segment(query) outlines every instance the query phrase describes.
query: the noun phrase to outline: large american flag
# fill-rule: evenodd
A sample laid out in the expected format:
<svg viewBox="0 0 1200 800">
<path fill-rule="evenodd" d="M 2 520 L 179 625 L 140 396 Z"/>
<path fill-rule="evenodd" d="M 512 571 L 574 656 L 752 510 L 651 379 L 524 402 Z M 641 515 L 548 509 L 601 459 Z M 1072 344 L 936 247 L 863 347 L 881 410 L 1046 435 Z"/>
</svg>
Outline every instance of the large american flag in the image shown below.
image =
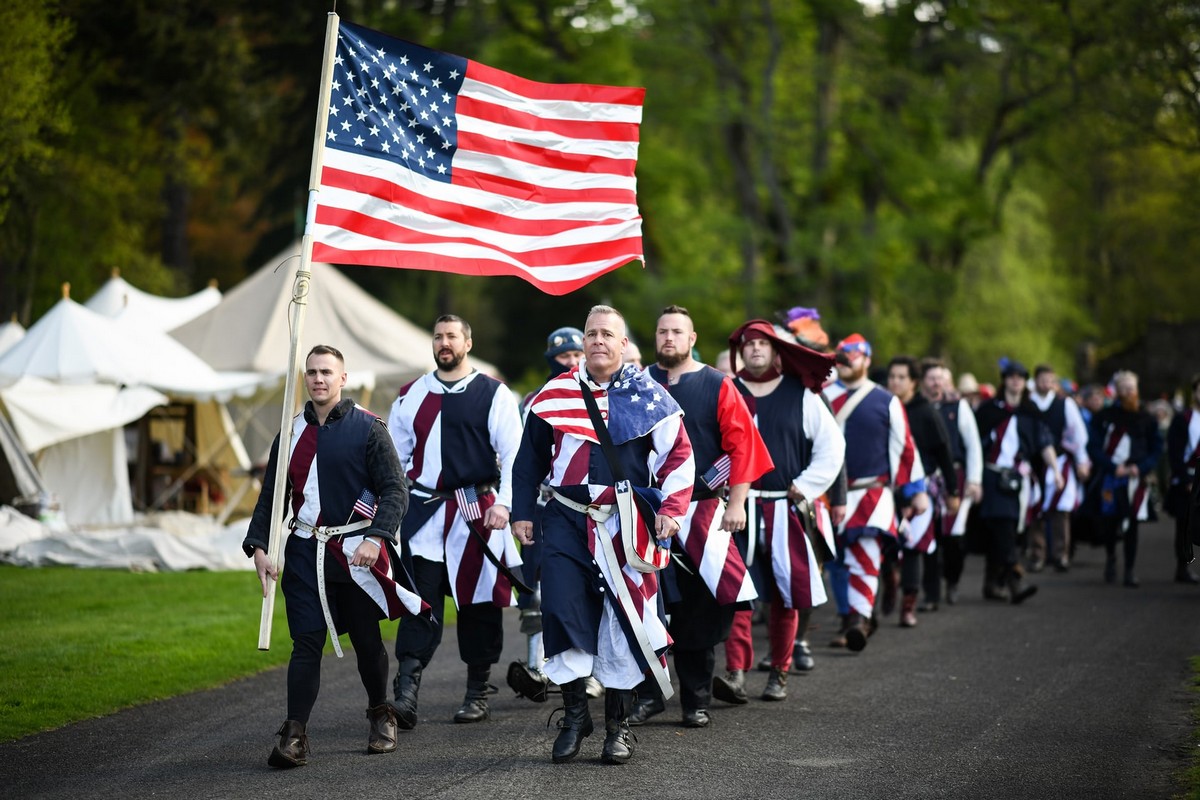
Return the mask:
<svg viewBox="0 0 1200 800">
<path fill-rule="evenodd" d="M 630 261 L 643 259 L 635 173 L 644 89 L 580 84 L 545 84 L 526 80 L 478 63 L 400 40 L 344 22 L 339 29 L 320 189 L 315 210 L 313 261 L 521 277 L 549 294 L 564 294 Z"/>
</svg>

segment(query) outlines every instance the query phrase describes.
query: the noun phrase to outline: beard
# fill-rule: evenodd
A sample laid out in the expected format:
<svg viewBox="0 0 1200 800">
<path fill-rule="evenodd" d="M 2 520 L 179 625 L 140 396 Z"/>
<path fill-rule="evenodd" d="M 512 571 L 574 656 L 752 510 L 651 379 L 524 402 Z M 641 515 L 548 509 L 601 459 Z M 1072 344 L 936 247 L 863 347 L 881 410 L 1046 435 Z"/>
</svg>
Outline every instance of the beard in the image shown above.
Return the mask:
<svg viewBox="0 0 1200 800">
<path fill-rule="evenodd" d="M 1131 394 L 1120 396 L 1118 400 L 1120 407 L 1128 411 L 1137 411 L 1139 407 L 1139 394 L 1135 392 Z"/>
<path fill-rule="evenodd" d="M 679 366 L 687 360 L 688 354 L 680 353 L 677 351 L 673 354 L 669 355 L 657 350 L 656 355 L 657 362 L 662 366 L 668 369 L 674 368 Z"/>
<path fill-rule="evenodd" d="M 852 365 L 838 365 L 838 370 L 839 378 L 844 382 L 855 382 L 860 380 L 866 376 L 867 372 L 867 367 L 865 363 L 860 363 L 856 366 Z"/>
<path fill-rule="evenodd" d="M 458 367 L 463 361 L 465 354 L 456 353 L 451 351 L 440 353 L 434 357 L 439 369 L 448 372 L 452 371 Z"/>
</svg>

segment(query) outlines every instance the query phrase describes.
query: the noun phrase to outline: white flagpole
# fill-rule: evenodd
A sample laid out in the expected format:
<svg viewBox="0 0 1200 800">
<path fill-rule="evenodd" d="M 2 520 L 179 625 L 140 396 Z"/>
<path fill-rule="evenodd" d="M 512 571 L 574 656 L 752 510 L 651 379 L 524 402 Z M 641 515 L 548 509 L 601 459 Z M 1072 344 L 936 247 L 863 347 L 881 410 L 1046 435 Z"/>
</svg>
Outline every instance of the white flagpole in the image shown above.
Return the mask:
<svg viewBox="0 0 1200 800">
<path fill-rule="evenodd" d="M 325 133 L 329 115 L 332 75 L 340 21 L 336 13 L 329 12 L 327 19 L 323 64 L 310 176 L 306 226 L 301 242 L 300 264 L 296 271 L 293 289 L 289 363 L 285 381 L 274 489 L 268 552 L 278 573 L 282 566 L 284 502 L 291 446 L 297 377 L 300 371 L 299 350 L 311 277 L 312 230 L 323 162 Z M 276 592 L 274 584 L 264 598 L 261 612 L 258 650 L 269 650 Z"/>
</svg>

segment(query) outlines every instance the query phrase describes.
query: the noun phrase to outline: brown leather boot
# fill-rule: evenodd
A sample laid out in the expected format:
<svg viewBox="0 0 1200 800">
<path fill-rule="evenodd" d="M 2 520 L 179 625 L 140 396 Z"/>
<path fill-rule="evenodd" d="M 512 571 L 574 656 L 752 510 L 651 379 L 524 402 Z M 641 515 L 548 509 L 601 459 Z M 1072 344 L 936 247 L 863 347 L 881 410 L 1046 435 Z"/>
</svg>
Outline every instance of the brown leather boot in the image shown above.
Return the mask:
<svg viewBox="0 0 1200 800">
<path fill-rule="evenodd" d="M 870 622 L 859 614 L 855 612 L 851 612 L 847 619 L 846 642 L 847 649 L 853 652 L 858 652 L 864 649 L 867 643 L 867 639 L 870 634 Z"/>
<path fill-rule="evenodd" d="M 903 595 L 899 624 L 899 626 L 905 628 L 911 628 L 917 625 L 916 609 L 918 597 L 917 593 L 907 594 Z"/>
<path fill-rule="evenodd" d="M 304 723 L 293 720 L 285 720 L 277 733 L 280 737 L 280 741 L 274 748 L 268 760 L 269 766 L 282 769 L 302 766 L 307 763 L 308 743 Z"/>
<path fill-rule="evenodd" d="M 391 705 L 386 702 L 366 710 L 366 716 L 370 723 L 370 727 L 367 750 L 368 754 L 376 754 L 393 752 L 397 747 L 397 722 L 395 712 Z"/>
</svg>

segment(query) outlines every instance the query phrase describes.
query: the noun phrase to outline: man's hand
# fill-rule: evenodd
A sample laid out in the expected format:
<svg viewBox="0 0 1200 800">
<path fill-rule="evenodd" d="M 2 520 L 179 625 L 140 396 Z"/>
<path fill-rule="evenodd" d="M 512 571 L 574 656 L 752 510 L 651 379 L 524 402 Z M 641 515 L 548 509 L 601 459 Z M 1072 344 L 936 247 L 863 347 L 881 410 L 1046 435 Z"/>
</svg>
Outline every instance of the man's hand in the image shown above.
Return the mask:
<svg viewBox="0 0 1200 800">
<path fill-rule="evenodd" d="M 655 519 L 656 538 L 660 541 L 666 541 L 679 530 L 679 524 L 671 517 L 660 514 Z"/>
<path fill-rule="evenodd" d="M 960 498 L 955 496 L 949 496 L 946 501 L 947 511 L 950 516 L 956 516 L 959 510 L 961 502 Z"/>
<path fill-rule="evenodd" d="M 374 538 L 365 537 L 355 550 L 349 562 L 351 566 L 357 566 L 369 568 L 378 560 L 381 546 Z"/>
<path fill-rule="evenodd" d="M 270 585 L 267 579 L 274 581 L 278 579 L 277 572 L 272 560 L 264 550 L 260 548 L 255 548 L 253 557 L 254 563 L 262 588 L 264 598 L 267 597 Z"/>
<path fill-rule="evenodd" d="M 788 484 L 787 497 L 793 504 L 798 505 L 806 499 L 804 493 L 793 483 Z"/>
<path fill-rule="evenodd" d="M 511 523 L 512 534 L 524 545 L 533 545 L 533 525 L 531 521 L 515 521 Z"/>
<path fill-rule="evenodd" d="M 906 508 L 904 516 L 907 519 L 923 514 L 929 507 L 929 495 L 925 492 L 919 492 L 912 496 L 910 505 Z"/>
<path fill-rule="evenodd" d="M 1087 481 L 1091 472 L 1091 467 L 1090 463 L 1078 463 L 1076 466 L 1076 472 L 1080 481 Z"/>
<path fill-rule="evenodd" d="M 510 513 L 508 508 L 498 504 L 493 504 L 486 512 L 483 519 L 483 528 L 491 530 L 497 530 L 502 529 L 508 525 Z"/>
<path fill-rule="evenodd" d="M 720 529 L 727 532 L 734 533 L 746 528 L 747 518 L 745 503 L 736 505 L 727 504 L 720 525 Z"/>
<path fill-rule="evenodd" d="M 840 528 L 846 518 L 847 506 L 845 505 L 837 505 L 829 507 L 831 524 L 836 528 Z"/>
<path fill-rule="evenodd" d="M 981 500 L 983 495 L 982 485 L 980 483 L 970 482 L 965 483 L 965 497 L 978 504 Z"/>
</svg>

